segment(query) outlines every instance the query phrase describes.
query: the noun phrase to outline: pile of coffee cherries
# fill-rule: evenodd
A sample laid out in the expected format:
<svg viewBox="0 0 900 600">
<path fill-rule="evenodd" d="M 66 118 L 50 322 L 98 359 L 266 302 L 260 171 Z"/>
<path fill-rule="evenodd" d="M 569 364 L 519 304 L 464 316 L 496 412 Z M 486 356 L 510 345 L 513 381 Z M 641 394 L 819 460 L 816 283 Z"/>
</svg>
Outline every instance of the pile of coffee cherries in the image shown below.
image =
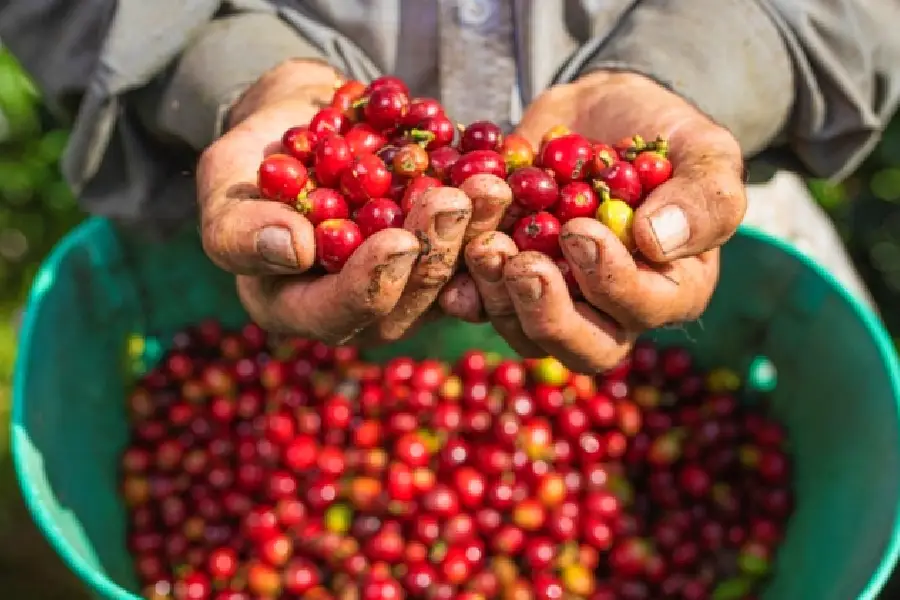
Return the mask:
<svg viewBox="0 0 900 600">
<path fill-rule="evenodd" d="M 122 457 L 122 491 L 129 515 L 128 548 L 148 600 L 392 600 L 405 599 L 440 600 L 752 600 L 769 574 L 792 507 L 791 472 L 783 428 L 763 412 L 764 402 L 738 403 L 739 381 L 730 370 L 700 371 L 685 348 L 640 343 L 626 362 L 602 378 L 575 374 L 553 359 L 514 361 L 471 350 L 455 364 L 398 357 L 380 366 L 363 361 L 354 349 L 301 340 L 273 340 L 252 324 L 230 333 L 211 320 L 176 335 L 168 355 L 138 382 L 129 399 L 133 437 Z"/>
<path fill-rule="evenodd" d="M 498 125 L 484 120 L 465 126 L 454 124 L 436 99 L 411 97 L 407 86 L 396 77 L 383 76 L 366 85 L 353 80 L 338 87 L 329 106 L 318 111 L 308 125 L 293 126 L 283 134 L 280 151 L 265 158 L 259 167 L 258 186 L 262 197 L 294 205 L 314 224 L 318 264 L 327 272 L 338 272 L 366 238 L 383 229 L 403 227 L 405 216 L 417 202 L 427 202 L 427 192 L 447 185 L 465 190 L 467 180 L 477 175 L 505 180 L 515 201 L 500 228 L 511 234 L 519 249 L 540 251 L 557 260 L 563 272 L 569 272 L 559 246 L 560 225 L 576 217 L 596 218 L 609 227 L 630 250 L 635 250 L 631 232 L 633 211 L 651 191 L 672 177 L 665 139 L 648 142 L 637 136 L 610 145 L 588 139 L 561 126 L 549 130 L 536 150 L 528 140 L 516 134 L 504 135 Z M 479 185 L 479 189 L 490 190 L 490 185 Z"/>
</svg>

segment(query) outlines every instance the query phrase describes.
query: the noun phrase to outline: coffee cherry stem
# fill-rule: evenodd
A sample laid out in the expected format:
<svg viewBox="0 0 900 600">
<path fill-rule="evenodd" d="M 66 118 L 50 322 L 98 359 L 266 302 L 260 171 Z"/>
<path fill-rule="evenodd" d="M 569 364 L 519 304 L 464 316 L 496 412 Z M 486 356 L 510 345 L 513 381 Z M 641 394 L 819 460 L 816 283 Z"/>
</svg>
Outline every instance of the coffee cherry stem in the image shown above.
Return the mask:
<svg viewBox="0 0 900 600">
<path fill-rule="evenodd" d="M 435 139 L 435 134 L 429 131 L 418 129 L 411 129 L 408 134 L 409 138 L 423 147 L 425 147 Z"/>
<path fill-rule="evenodd" d="M 669 148 L 667 140 L 661 136 L 657 136 L 657 138 L 646 147 L 645 150 L 654 152 L 665 158 L 667 157 Z"/>
<path fill-rule="evenodd" d="M 592 180 L 592 186 L 599 196 L 601 204 L 606 201 L 610 200 L 612 196 L 611 195 L 609 186 L 603 181 L 598 179 Z"/>
</svg>

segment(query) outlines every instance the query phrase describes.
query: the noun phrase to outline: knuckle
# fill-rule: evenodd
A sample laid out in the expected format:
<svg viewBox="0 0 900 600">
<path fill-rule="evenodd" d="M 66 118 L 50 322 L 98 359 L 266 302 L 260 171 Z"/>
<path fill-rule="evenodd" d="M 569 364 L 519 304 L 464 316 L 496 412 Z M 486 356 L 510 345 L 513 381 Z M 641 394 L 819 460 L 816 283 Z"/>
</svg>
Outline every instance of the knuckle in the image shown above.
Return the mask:
<svg viewBox="0 0 900 600">
<path fill-rule="evenodd" d="M 417 283 L 416 287 L 421 290 L 432 291 L 441 289 L 451 278 L 453 271 L 453 259 L 444 253 L 434 253 L 425 256 L 421 259 L 415 270 L 414 277 Z"/>
<path fill-rule="evenodd" d="M 515 308 L 507 298 L 495 296 L 483 296 L 482 303 L 485 311 L 490 317 L 501 318 L 510 318 L 516 316 Z"/>
</svg>

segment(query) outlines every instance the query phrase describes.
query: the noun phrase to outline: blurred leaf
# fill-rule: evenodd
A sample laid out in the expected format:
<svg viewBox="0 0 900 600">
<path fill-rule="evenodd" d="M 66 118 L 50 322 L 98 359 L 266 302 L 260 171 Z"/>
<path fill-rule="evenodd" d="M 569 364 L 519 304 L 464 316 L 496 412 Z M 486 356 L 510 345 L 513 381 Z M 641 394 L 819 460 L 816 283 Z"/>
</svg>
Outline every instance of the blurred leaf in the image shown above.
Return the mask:
<svg viewBox="0 0 900 600">
<path fill-rule="evenodd" d="M 39 152 L 42 158 L 48 163 L 55 163 L 60 160 L 69 138 L 67 130 L 57 129 L 48 132 L 41 137 L 39 144 Z"/>
<path fill-rule="evenodd" d="M 833 210 L 846 203 L 848 198 L 846 189 L 843 184 L 834 184 L 822 179 L 813 179 L 808 181 L 808 186 L 813 196 L 822 207 L 829 211 Z"/>
<path fill-rule="evenodd" d="M 3 50 L 0 54 L 0 112 L 3 116 L 6 127 L 3 141 L 15 140 L 37 135 L 41 129 L 39 111 L 39 95 L 34 85 L 22 70 L 18 63 L 7 51 Z"/>
<path fill-rule="evenodd" d="M 900 201 L 900 168 L 892 167 L 877 171 L 872 177 L 870 181 L 870 189 L 874 196 L 879 199 L 891 202 L 896 202 Z"/>
</svg>

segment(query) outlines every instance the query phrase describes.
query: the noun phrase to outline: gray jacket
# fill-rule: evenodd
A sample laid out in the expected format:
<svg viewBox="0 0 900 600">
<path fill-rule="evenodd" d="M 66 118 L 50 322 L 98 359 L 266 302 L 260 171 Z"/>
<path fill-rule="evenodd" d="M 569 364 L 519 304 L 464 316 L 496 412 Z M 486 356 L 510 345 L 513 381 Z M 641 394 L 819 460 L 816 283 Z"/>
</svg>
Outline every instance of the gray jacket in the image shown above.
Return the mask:
<svg viewBox="0 0 900 600">
<path fill-rule="evenodd" d="M 261 73 L 289 56 L 324 59 L 355 78 L 367 79 L 381 73 L 396 73 L 409 82 L 416 93 L 440 96 L 451 110 L 467 115 L 480 106 L 487 117 L 515 122 L 519 110 L 546 87 L 598 68 L 630 69 L 653 77 L 689 99 L 736 134 L 748 156 L 769 148 L 782 148 L 815 175 L 840 177 L 851 171 L 871 149 L 896 106 L 900 92 L 900 38 L 893 31 L 900 20 L 900 3 L 895 0 L 108 0 L 4 0 L 0 2 L 0 39 L 18 56 L 46 94 L 52 109 L 72 122 L 73 133 L 62 169 L 89 211 L 128 220 L 167 222 L 183 219 L 194 211 L 192 168 L 198 152 L 218 135 L 224 107 Z M 508 88 L 497 89 L 496 82 L 504 83 L 506 65 L 513 65 Z M 491 101 L 508 93 L 507 103 Z"/>
</svg>

